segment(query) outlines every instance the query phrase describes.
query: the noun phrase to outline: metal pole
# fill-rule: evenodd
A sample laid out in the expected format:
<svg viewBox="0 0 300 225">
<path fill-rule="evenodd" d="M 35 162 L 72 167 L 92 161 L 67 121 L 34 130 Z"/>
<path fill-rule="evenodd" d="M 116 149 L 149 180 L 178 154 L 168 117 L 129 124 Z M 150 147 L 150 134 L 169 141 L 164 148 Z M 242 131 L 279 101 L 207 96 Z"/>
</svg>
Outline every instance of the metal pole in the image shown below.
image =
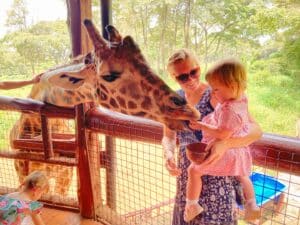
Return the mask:
<svg viewBox="0 0 300 225">
<path fill-rule="evenodd" d="M 112 24 L 112 1 L 110 0 L 100 0 L 101 14 L 101 15 L 102 33 L 103 37 L 108 40 L 108 36 L 105 30 L 105 27 Z"/>
</svg>

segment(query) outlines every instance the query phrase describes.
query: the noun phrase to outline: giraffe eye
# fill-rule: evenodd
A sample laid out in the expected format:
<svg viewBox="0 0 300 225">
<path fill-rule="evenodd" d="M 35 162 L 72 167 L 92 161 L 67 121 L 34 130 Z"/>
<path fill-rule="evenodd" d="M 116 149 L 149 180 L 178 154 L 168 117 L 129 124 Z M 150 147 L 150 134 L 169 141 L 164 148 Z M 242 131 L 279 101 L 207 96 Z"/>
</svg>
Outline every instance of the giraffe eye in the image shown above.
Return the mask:
<svg viewBox="0 0 300 225">
<path fill-rule="evenodd" d="M 112 82 L 119 78 L 120 78 L 121 74 L 120 72 L 116 72 L 114 71 L 112 72 L 108 75 L 103 75 L 102 78 L 103 79 L 108 82 Z"/>
<path fill-rule="evenodd" d="M 186 100 L 183 98 L 181 98 L 173 96 L 174 97 L 170 97 L 170 99 L 174 104 L 178 106 L 182 106 L 187 104 Z"/>
</svg>

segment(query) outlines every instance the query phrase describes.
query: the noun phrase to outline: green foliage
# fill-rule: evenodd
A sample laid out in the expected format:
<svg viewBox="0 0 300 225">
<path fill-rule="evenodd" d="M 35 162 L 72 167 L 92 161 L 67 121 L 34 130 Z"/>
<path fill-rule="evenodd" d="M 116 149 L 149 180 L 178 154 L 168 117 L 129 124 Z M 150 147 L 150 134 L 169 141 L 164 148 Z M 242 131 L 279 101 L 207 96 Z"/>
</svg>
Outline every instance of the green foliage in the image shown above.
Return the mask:
<svg viewBox="0 0 300 225">
<path fill-rule="evenodd" d="M 1 40 L 0 44 L 0 48 L 5 49 L 7 53 L 4 55 L 13 55 L 12 61 L 4 62 L 3 65 L 7 65 L 8 67 L 15 63 L 14 61 L 20 62 L 28 68 L 26 73 L 34 74 L 42 69 L 46 69 L 47 67 L 42 67 L 40 66 L 46 62 L 46 66 L 60 64 L 65 62 L 68 60 L 70 53 L 70 46 L 69 35 L 67 29 L 66 23 L 63 21 L 55 21 L 53 22 L 41 22 L 25 30 L 20 31 L 16 31 L 8 34 Z"/>
<path fill-rule="evenodd" d="M 28 15 L 28 11 L 26 7 L 26 3 L 25 0 L 14 0 L 12 7 L 7 13 L 7 16 L 6 25 L 14 30 L 21 30 L 26 29 L 27 26 L 26 21 L 26 16 Z"/>
<path fill-rule="evenodd" d="M 266 132 L 278 133 L 294 136 L 296 119 L 300 117 L 300 92 L 300 6 L 299 1 L 291 0 L 287 1 L 273 0 L 268 1 L 260 0 L 239 0 L 213 1 L 199 0 L 195 1 L 185 0 L 167 0 L 163 1 L 145 0 L 125 0 L 123 1 L 112 1 L 113 11 L 113 23 L 122 34 L 129 34 L 136 40 L 149 63 L 156 72 L 174 89 L 179 89 L 178 85 L 168 77 L 165 68 L 168 58 L 175 49 L 186 47 L 192 49 L 199 57 L 202 67 L 202 74 L 206 71 L 208 65 L 221 58 L 231 56 L 239 58 L 245 63 L 249 72 L 248 94 L 250 99 L 250 108 L 251 112 Z M 70 53 L 70 42 L 66 21 L 40 22 L 29 27 L 22 26 L 22 21 L 14 23 L 21 25 L 12 27 L 14 32 L 8 34 L 0 40 L 0 68 L 2 79 L 18 79 L 30 77 L 33 73 L 37 73 L 58 64 L 62 64 L 68 60 Z M 26 15 L 26 6 L 22 0 L 15 0 L 14 10 L 20 15 Z M 97 26 L 100 20 L 99 1 L 93 1 L 93 13 Z M 23 90 L 15 92 L 11 91 L 4 93 L 26 95 Z"/>
</svg>

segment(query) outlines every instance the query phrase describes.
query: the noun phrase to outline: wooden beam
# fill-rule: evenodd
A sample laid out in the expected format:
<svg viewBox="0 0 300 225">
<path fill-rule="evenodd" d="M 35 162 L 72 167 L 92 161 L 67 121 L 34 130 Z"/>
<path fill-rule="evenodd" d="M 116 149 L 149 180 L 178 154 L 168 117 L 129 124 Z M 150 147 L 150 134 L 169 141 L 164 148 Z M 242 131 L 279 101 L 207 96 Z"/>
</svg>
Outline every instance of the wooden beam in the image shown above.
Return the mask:
<svg viewBox="0 0 300 225">
<path fill-rule="evenodd" d="M 78 163 L 77 171 L 78 183 L 78 193 L 79 205 L 80 211 L 82 216 L 86 218 L 95 218 L 95 212 L 92 183 L 92 175 L 91 175 L 89 154 L 88 152 L 86 140 L 85 119 L 84 105 L 81 104 L 75 107 L 76 115 L 76 139 L 77 143 L 76 156 Z"/>
<path fill-rule="evenodd" d="M 81 1 L 80 7 L 81 19 L 81 31 L 82 29 L 81 36 L 81 54 L 86 54 L 92 51 L 93 50 L 93 46 L 91 41 L 85 28 L 83 24 L 83 20 L 86 19 L 92 19 L 92 9 L 91 11 L 92 5 L 91 0 L 83 0 L 85 1 Z"/>
<path fill-rule="evenodd" d="M 86 0 L 82 1 L 78 0 L 67 0 L 68 17 L 67 21 L 71 39 L 72 49 L 72 56 L 75 57 L 81 54 L 86 54 L 91 51 L 92 51 L 93 46 L 83 25 L 83 20 L 86 19 L 92 19 L 92 12 L 91 7 L 92 5 L 91 0 Z"/>
</svg>

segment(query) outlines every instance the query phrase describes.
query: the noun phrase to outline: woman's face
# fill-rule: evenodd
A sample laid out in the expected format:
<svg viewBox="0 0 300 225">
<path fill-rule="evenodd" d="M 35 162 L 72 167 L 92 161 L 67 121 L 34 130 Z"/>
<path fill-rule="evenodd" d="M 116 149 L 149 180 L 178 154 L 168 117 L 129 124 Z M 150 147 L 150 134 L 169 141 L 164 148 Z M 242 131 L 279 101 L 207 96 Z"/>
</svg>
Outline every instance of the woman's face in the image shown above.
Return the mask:
<svg viewBox="0 0 300 225">
<path fill-rule="evenodd" d="M 192 91 L 196 90 L 199 85 L 200 69 L 198 63 L 193 60 L 189 59 L 184 61 L 174 64 L 171 69 L 171 75 L 177 82 L 181 87 L 183 90 L 188 91 Z"/>
</svg>

